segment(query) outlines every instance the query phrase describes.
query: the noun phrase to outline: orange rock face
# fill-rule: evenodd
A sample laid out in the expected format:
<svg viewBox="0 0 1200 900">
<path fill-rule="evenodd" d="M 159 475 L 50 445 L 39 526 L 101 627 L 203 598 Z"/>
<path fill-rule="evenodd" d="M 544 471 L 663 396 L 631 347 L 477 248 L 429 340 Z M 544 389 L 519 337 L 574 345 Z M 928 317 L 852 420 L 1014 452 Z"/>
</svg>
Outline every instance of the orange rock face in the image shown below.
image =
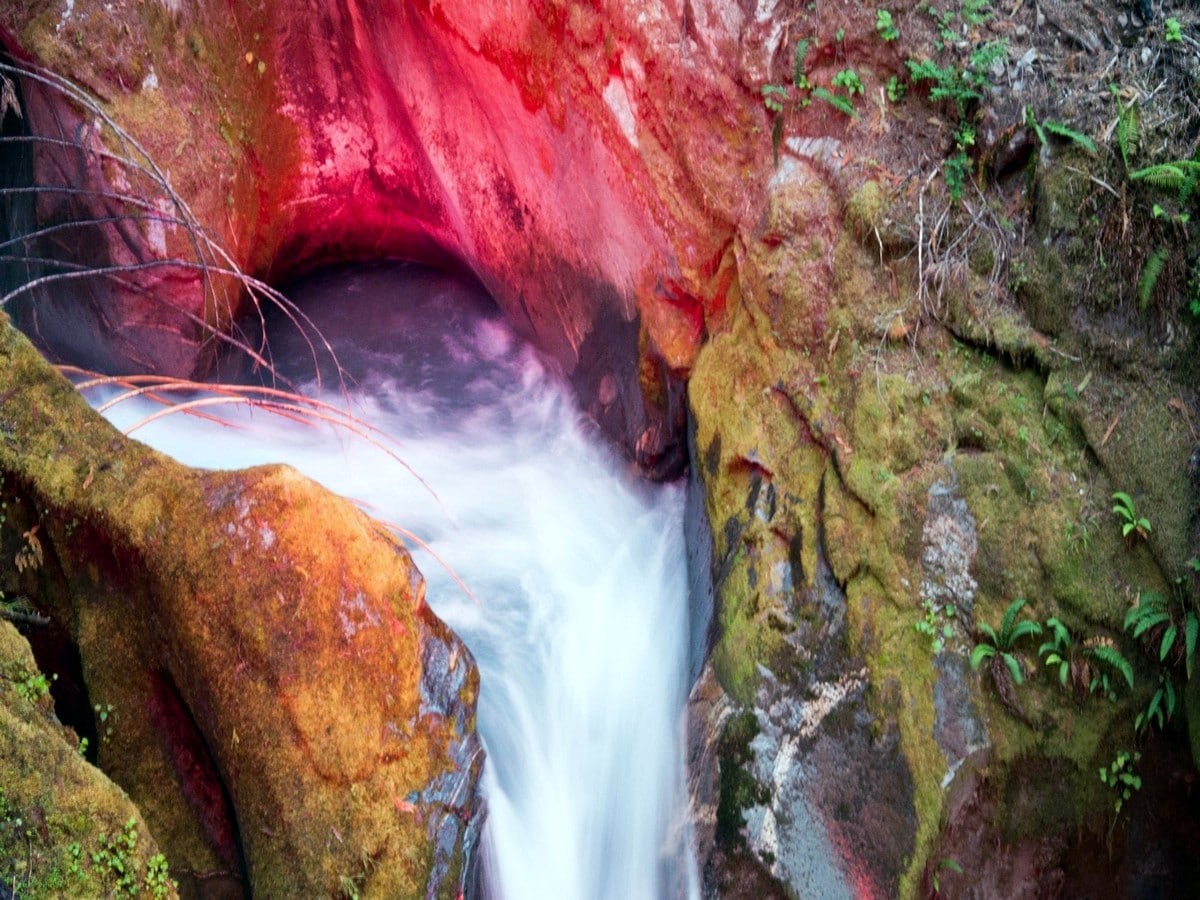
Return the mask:
<svg viewBox="0 0 1200 900">
<path fill-rule="evenodd" d="M 484 757 L 473 726 L 479 678 L 469 653 L 424 604 L 424 583 L 407 554 L 375 521 L 288 468 L 262 468 L 236 473 L 196 473 L 115 434 L 12 328 L 0 326 L 0 418 L 16 441 L 0 449 L 0 482 L 14 522 L 35 530 L 45 554 L 17 588 L 41 601 L 77 646 L 90 699 L 106 715 L 98 733 L 99 763 L 136 801 L 177 871 L 245 878 L 248 889 L 264 896 L 328 896 L 344 887 L 342 878 L 383 897 L 460 891 L 470 830 L 477 827 L 475 783 Z"/>
<path fill-rule="evenodd" d="M 673 470 L 680 460 L 681 421 L 665 403 L 694 359 L 710 313 L 723 304 L 722 263 L 734 232 L 755 223 L 770 165 L 762 111 L 753 87 L 776 47 L 736 5 L 683 3 L 674 9 L 617 3 L 601 11 L 572 4 L 405 3 L 375 0 L 348 6 L 314 1 L 260 4 L 128 5 L 114 11 L 93 0 L 80 0 L 60 19 L 27 3 L 0 3 L 0 20 L 38 61 L 63 66 L 103 100 L 101 107 L 146 145 L 206 233 L 218 239 L 242 268 L 266 279 L 283 277 L 326 260 L 393 255 L 464 266 L 477 275 L 511 319 L 561 362 L 596 417 L 650 469 Z M 228 329 L 228 283 L 211 284 L 192 268 L 153 265 L 125 283 L 88 284 L 93 333 L 77 339 L 79 301 L 53 310 L 49 300 L 28 307 L 48 345 L 78 354 L 88 347 L 98 364 L 192 374 L 213 364 L 206 328 Z M 97 199 L 125 180 L 163 210 L 162 219 L 187 220 L 161 186 L 110 161 L 79 167 L 96 154 L 40 143 L 35 178 L 39 183 L 68 183 L 91 193 L 42 204 L 40 221 L 97 218 L 96 210 L 129 214 L 129 203 Z M 144 263 L 177 256 L 194 264 L 186 230 L 175 222 L 153 223 L 143 218 L 123 226 L 95 226 L 84 246 L 55 248 L 89 266 Z M 95 119 L 64 102 L 60 93 L 24 79 L 33 133 L 87 134 Z M 616 403 L 598 403 L 598 385 L 607 375 L 621 386 Z M 119 142 L 101 126 L 93 139 L 119 154 Z M 116 326 L 136 327 L 137 337 L 118 336 Z"/>
</svg>

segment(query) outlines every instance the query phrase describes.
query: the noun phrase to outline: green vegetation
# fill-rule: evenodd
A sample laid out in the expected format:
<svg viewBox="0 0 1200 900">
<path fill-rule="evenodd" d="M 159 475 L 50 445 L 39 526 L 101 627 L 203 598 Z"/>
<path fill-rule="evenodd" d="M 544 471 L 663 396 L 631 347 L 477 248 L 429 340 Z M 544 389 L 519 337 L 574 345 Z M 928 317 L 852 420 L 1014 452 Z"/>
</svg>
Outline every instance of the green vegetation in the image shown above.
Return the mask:
<svg viewBox="0 0 1200 900">
<path fill-rule="evenodd" d="M 1114 513 L 1122 523 L 1122 536 L 1127 538 L 1132 534 L 1145 539 L 1152 530 L 1150 521 L 1146 518 L 1138 515 L 1133 499 L 1129 494 L 1122 492 L 1114 492 L 1112 498 L 1115 504 L 1112 509 Z"/>
<path fill-rule="evenodd" d="M 876 22 L 875 27 L 877 33 L 881 39 L 888 42 L 896 40 L 899 36 L 899 33 L 895 26 L 891 12 L 884 9 L 876 10 Z"/>
<path fill-rule="evenodd" d="M 159 898 L 168 897 L 177 886 L 169 877 L 165 857 L 160 853 L 149 858 L 144 876 L 140 875 L 136 852 L 138 835 L 136 818 L 129 818 L 122 830 L 111 837 L 102 833 L 98 839 L 98 849 L 90 855 L 91 863 L 100 870 L 104 882 L 111 894 L 138 897 L 143 891 L 150 897 Z"/>
<path fill-rule="evenodd" d="M 785 111 L 807 109 L 814 99 L 823 101 L 848 116 L 856 119 L 860 117 L 853 104 L 854 95 L 865 93 L 865 87 L 854 69 L 848 68 L 839 71 L 832 77 L 829 88 L 811 83 L 807 73 L 807 56 L 814 43 L 811 39 L 804 38 L 797 41 L 793 54 L 791 85 L 765 84 L 761 89 L 764 107 L 775 116 L 772 132 L 773 153 L 777 164 L 782 137 Z M 840 30 L 834 42 L 840 42 L 845 33 Z M 837 93 L 840 87 L 845 93 Z"/>
<path fill-rule="evenodd" d="M 1123 806 L 1131 797 L 1133 792 L 1141 788 L 1141 778 L 1135 773 L 1135 767 L 1142 755 L 1138 752 L 1120 751 L 1110 765 L 1099 769 L 1099 776 L 1102 783 L 1109 787 L 1113 795 L 1113 815 L 1110 833 Z"/>
<path fill-rule="evenodd" d="M 1068 628 L 1057 618 L 1051 617 L 1045 623 L 1050 639 L 1039 647 L 1038 653 L 1047 669 L 1055 674 L 1061 686 L 1071 688 L 1077 701 L 1081 703 L 1089 695 L 1099 693 L 1115 702 L 1115 676 L 1120 675 L 1131 690 L 1134 685 L 1134 672 L 1132 667 L 1110 639 L 1098 636 L 1076 645 Z"/>
<path fill-rule="evenodd" d="M 984 659 L 990 659 L 989 671 L 1002 701 L 1010 710 L 1019 715 L 1023 715 L 1015 694 L 1015 687 L 1024 683 L 1024 675 L 1021 664 L 1013 652 L 1015 644 L 1023 637 L 1041 635 L 1042 627 L 1039 622 L 1029 619 L 1018 621 L 1018 614 L 1027 601 L 1017 598 L 1007 608 L 1003 616 L 999 633 L 986 623 L 980 623 L 979 629 L 986 639 L 976 645 L 971 655 L 970 662 L 972 669 L 978 670 Z"/>
<path fill-rule="evenodd" d="M 1188 680 L 1192 675 L 1200 623 L 1194 598 L 1189 597 L 1186 587 L 1186 575 L 1176 579 L 1170 598 L 1153 591 L 1142 592 L 1134 606 L 1129 609 L 1124 619 L 1124 628 L 1137 640 L 1141 640 L 1158 666 L 1158 685 L 1148 704 L 1135 718 L 1135 731 L 1140 734 L 1154 724 L 1160 731 L 1172 719 L 1179 702 L 1174 674 L 1182 667 Z M 1195 571 L 1200 564 L 1193 558 L 1187 565 Z"/>
<path fill-rule="evenodd" d="M 1196 148 L 1191 158 L 1156 163 L 1133 170 L 1130 162 L 1140 146 L 1140 114 L 1136 104 L 1122 102 L 1118 86 L 1110 84 L 1110 91 L 1118 101 L 1117 144 L 1128 180 L 1132 184 L 1147 185 L 1158 193 L 1150 202 L 1152 220 L 1160 220 L 1169 227 L 1166 231 L 1156 226 L 1145 242 L 1154 248 L 1142 260 L 1136 286 L 1136 294 L 1139 310 L 1146 311 L 1165 271 L 1173 270 L 1176 284 L 1191 289 L 1185 305 L 1192 315 L 1200 317 L 1200 262 L 1194 262 L 1189 284 L 1184 250 L 1191 238 L 1189 224 L 1200 195 L 1200 147 Z M 1172 32 L 1168 23 L 1168 36 Z"/>
<path fill-rule="evenodd" d="M 957 201 L 962 198 L 966 183 L 974 175 L 974 162 L 969 153 L 975 142 L 975 130 L 971 114 L 990 85 L 989 71 L 993 64 L 1007 55 L 1007 41 L 985 41 L 972 48 L 964 61 L 961 56 L 941 62 L 928 58 L 911 59 L 906 62 L 913 84 L 928 82 L 930 100 L 949 103 L 954 114 L 953 151 L 943 162 L 943 175 L 951 199 Z M 961 10 L 962 21 L 968 25 L 978 24 L 990 17 L 986 0 L 965 0 Z M 942 36 L 941 48 L 945 53 L 947 45 L 957 41 L 959 36 L 955 29 L 953 12 L 940 13 L 931 9 Z"/>
<path fill-rule="evenodd" d="M 923 618 L 914 623 L 914 630 L 930 639 L 930 652 L 936 655 L 944 650 L 945 644 L 953 635 L 953 627 L 948 620 L 953 620 L 957 616 L 957 611 L 954 605 L 948 603 L 940 607 L 929 599 L 925 599 L 922 604 L 925 614 Z"/>
<path fill-rule="evenodd" d="M 8 673 L 8 677 L 18 695 L 29 702 L 36 703 L 49 692 L 51 681 L 41 671 L 27 672 L 14 665 Z"/>
<path fill-rule="evenodd" d="M 151 897 L 160 899 L 175 895 L 178 885 L 170 878 L 165 855 L 158 853 L 147 859 L 144 874 L 137 854 L 138 836 L 137 820 L 130 817 L 120 831 L 111 836 L 103 832 L 96 837 L 96 849 L 88 854 L 79 840 L 54 846 L 46 843 L 45 824 L 37 826 L 23 814 L 0 786 L 0 878 L 16 897 Z M 52 831 L 64 828 L 61 822 L 51 824 Z"/>
<path fill-rule="evenodd" d="M 1034 115 L 1032 107 L 1027 105 L 1025 110 L 1026 118 L 1026 124 L 1033 129 L 1041 145 L 1045 146 L 1049 144 L 1047 133 L 1061 137 L 1074 143 L 1093 155 L 1097 155 L 1097 149 L 1094 142 L 1088 136 L 1054 120 L 1046 119 L 1039 123 Z"/>
<path fill-rule="evenodd" d="M 951 871 L 960 875 L 964 873 L 962 867 L 955 859 L 949 858 L 943 858 L 939 863 L 932 876 L 931 881 L 933 889 L 935 893 L 940 893 L 940 876 L 945 871 Z"/>
<path fill-rule="evenodd" d="M 1182 43 L 1183 39 L 1181 24 L 1177 17 L 1170 17 L 1165 20 L 1164 35 L 1164 41 L 1168 43 Z"/>
</svg>

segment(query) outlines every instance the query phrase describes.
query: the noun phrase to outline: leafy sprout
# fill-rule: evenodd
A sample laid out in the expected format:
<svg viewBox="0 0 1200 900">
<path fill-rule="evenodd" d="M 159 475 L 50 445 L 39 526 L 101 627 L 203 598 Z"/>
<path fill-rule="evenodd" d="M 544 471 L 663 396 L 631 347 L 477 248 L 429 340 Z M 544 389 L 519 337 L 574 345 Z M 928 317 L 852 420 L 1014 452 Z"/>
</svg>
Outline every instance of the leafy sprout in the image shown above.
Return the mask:
<svg viewBox="0 0 1200 900">
<path fill-rule="evenodd" d="M 989 670 L 1003 704 L 1018 715 L 1023 715 L 1015 694 L 1015 686 L 1023 684 L 1024 676 L 1021 664 L 1013 652 L 1014 644 L 1024 637 L 1041 635 L 1043 626 L 1038 622 L 1030 619 L 1018 620 L 1018 614 L 1027 601 L 1019 598 L 1010 603 L 1005 612 L 998 632 L 986 623 L 980 623 L 979 630 L 985 639 L 975 646 L 969 661 L 973 670 L 978 670 L 985 659 L 989 661 Z"/>
</svg>

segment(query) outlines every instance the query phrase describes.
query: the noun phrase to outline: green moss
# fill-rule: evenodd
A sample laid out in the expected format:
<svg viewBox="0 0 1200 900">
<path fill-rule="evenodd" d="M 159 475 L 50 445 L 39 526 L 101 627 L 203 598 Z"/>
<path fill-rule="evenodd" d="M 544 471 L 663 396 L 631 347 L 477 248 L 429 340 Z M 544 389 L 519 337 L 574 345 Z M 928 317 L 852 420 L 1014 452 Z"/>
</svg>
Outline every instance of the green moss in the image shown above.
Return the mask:
<svg viewBox="0 0 1200 900">
<path fill-rule="evenodd" d="M 744 824 L 744 811 L 752 806 L 767 803 L 770 797 L 746 769 L 752 758 L 750 744 L 759 731 L 753 711 L 745 711 L 730 718 L 721 734 L 717 749 L 720 775 L 720 793 L 717 813 L 716 838 L 718 844 L 727 849 L 744 849 L 745 841 L 742 831 Z"/>
<path fill-rule="evenodd" d="M 157 846 L 124 792 L 83 759 L 78 750 L 78 738 L 54 719 L 49 695 L 28 696 L 17 690 L 9 680 L 0 678 L 0 833 L 0 880 L 23 898 L 106 897 L 116 886 L 118 876 L 111 862 L 117 859 L 130 881 L 129 896 L 176 896 L 173 885 L 160 881 L 161 893 L 150 894 L 145 880 L 151 859 L 157 855 Z M 0 671 L 38 672 L 29 645 L 7 621 L 0 620 Z M 112 845 L 112 835 L 123 835 L 119 849 Z"/>
</svg>

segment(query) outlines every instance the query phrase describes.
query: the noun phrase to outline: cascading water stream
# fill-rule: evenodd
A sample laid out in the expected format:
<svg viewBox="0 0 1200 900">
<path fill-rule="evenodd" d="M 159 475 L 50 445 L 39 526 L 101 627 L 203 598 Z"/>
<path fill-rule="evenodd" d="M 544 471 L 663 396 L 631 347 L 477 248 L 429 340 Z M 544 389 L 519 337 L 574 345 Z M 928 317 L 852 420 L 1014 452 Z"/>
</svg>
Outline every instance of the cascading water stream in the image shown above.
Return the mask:
<svg viewBox="0 0 1200 900">
<path fill-rule="evenodd" d="M 397 454 L 436 491 L 436 497 L 378 447 L 343 430 L 292 422 L 245 409 L 228 414 L 236 429 L 177 414 L 138 430 L 136 437 L 191 465 L 218 469 L 285 461 L 376 514 L 417 534 L 471 589 L 468 597 L 429 553 L 415 549 L 431 605 L 466 642 L 482 671 L 478 727 L 489 755 L 482 785 L 489 809 L 481 853 L 489 895 L 507 900 L 675 897 L 699 894 L 690 853 L 680 739 L 687 674 L 687 583 L 683 533 L 683 491 L 677 486 L 649 486 L 628 472 L 578 411 L 565 385 L 515 336 L 479 289 L 426 270 L 389 264 L 324 274 L 293 293 L 356 381 L 347 395 L 327 370 L 322 388 L 310 380 L 303 389 L 351 411 L 398 440 Z M 294 331 L 271 337 L 276 367 L 293 379 L 313 378 L 313 352 Z M 124 402 L 107 413 L 118 427 L 128 427 L 149 412 L 141 402 Z"/>
</svg>

